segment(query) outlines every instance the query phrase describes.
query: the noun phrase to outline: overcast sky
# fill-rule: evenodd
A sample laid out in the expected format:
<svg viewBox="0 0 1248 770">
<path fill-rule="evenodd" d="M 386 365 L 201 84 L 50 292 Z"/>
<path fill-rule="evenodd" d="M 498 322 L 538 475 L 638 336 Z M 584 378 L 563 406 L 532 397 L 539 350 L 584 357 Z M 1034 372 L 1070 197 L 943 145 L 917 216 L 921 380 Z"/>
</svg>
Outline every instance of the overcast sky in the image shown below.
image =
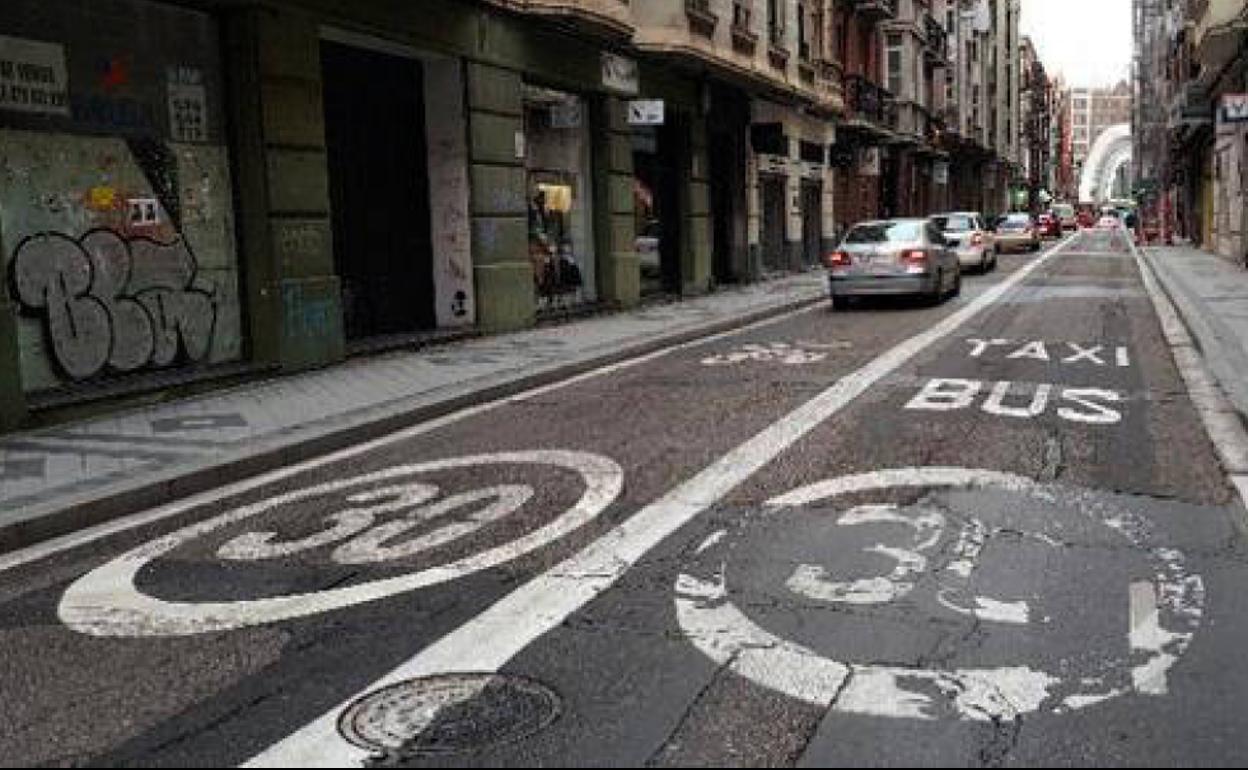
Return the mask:
<svg viewBox="0 0 1248 770">
<path fill-rule="evenodd" d="M 1021 30 L 1023 35 L 1030 36 L 1049 75 L 1062 74 L 1069 85 L 1082 86 L 1112 85 L 1121 80 L 1129 78 L 1133 44 L 1131 21 L 1131 0 L 1022 0 Z"/>
</svg>

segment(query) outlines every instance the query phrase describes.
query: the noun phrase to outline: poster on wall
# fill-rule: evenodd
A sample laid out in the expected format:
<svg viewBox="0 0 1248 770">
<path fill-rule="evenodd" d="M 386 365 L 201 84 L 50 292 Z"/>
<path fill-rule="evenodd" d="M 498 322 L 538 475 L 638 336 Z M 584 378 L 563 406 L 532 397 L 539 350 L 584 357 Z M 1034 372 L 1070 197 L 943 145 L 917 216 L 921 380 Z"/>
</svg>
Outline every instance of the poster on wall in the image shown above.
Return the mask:
<svg viewBox="0 0 1248 770">
<path fill-rule="evenodd" d="M 0 35 L 0 110 L 69 116 L 66 58 L 63 47 L 57 44 Z"/>
<path fill-rule="evenodd" d="M 176 142 L 191 143 L 208 141 L 208 111 L 207 90 L 205 86 L 202 71 L 193 67 L 168 67 L 167 76 L 167 88 L 171 137 Z"/>
</svg>

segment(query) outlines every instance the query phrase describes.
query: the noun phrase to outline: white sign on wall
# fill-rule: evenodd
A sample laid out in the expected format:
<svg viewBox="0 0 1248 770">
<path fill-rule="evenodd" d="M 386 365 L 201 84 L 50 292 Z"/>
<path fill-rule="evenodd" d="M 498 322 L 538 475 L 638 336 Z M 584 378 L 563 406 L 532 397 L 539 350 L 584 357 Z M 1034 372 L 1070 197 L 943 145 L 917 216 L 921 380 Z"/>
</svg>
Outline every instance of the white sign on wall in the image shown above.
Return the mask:
<svg viewBox="0 0 1248 770">
<path fill-rule="evenodd" d="M 172 139 L 177 142 L 204 142 L 208 140 L 207 122 L 208 116 L 207 91 L 203 81 L 202 73 L 199 69 L 190 67 L 170 67 L 167 72 L 167 91 L 170 116 L 170 127 Z"/>
<path fill-rule="evenodd" d="M 631 100 L 628 104 L 628 124 L 636 126 L 655 126 L 664 125 L 665 119 L 665 104 L 663 100 Z"/>
<path fill-rule="evenodd" d="M 622 94 L 631 96 L 639 93 L 639 75 L 636 61 L 628 58 L 609 53 L 603 51 L 601 60 L 602 68 L 602 82 L 604 87 Z"/>
<path fill-rule="evenodd" d="M 69 115 L 67 88 L 67 72 L 64 48 L 56 44 L 0 35 L 0 110 L 4 110 L 40 114 Z"/>
<path fill-rule="evenodd" d="M 942 185 L 948 184 L 949 178 L 949 164 L 944 161 L 938 161 L 933 164 L 933 181 L 935 184 Z"/>
<path fill-rule="evenodd" d="M 1222 101 L 1222 106 L 1220 111 L 1221 123 L 1239 123 L 1248 122 L 1248 92 L 1238 94 L 1224 94 Z"/>
</svg>

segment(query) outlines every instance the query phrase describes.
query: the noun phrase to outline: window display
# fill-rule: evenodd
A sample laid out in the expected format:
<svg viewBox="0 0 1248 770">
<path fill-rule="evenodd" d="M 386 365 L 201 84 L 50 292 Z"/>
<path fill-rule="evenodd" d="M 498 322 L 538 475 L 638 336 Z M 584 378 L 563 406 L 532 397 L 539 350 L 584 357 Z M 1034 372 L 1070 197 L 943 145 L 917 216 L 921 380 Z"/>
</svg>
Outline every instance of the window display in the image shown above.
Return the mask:
<svg viewBox="0 0 1248 770">
<path fill-rule="evenodd" d="M 595 300 L 591 199 L 588 114 L 584 100 L 575 95 L 526 84 L 524 91 L 526 147 L 528 178 L 528 205 L 529 255 L 533 265 L 539 312 L 555 310 Z"/>
</svg>

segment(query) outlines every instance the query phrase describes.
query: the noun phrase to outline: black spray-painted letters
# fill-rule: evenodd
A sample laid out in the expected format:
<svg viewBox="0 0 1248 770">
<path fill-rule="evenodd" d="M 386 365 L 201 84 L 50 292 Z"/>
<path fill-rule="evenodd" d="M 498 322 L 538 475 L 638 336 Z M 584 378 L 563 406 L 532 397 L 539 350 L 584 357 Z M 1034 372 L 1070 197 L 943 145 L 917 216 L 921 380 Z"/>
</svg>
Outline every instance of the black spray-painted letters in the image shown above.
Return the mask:
<svg viewBox="0 0 1248 770">
<path fill-rule="evenodd" d="M 10 264 L 10 290 L 25 312 L 43 317 L 54 359 L 70 379 L 81 380 L 96 376 L 108 368 L 121 372 L 172 365 L 182 358 L 195 362 L 205 359 L 210 350 L 216 319 L 215 293 L 196 285 L 197 263 L 182 239 L 163 244 L 146 238 L 126 239 L 110 230 L 96 229 L 77 239 L 58 233 L 42 233 L 21 241 Z"/>
</svg>

